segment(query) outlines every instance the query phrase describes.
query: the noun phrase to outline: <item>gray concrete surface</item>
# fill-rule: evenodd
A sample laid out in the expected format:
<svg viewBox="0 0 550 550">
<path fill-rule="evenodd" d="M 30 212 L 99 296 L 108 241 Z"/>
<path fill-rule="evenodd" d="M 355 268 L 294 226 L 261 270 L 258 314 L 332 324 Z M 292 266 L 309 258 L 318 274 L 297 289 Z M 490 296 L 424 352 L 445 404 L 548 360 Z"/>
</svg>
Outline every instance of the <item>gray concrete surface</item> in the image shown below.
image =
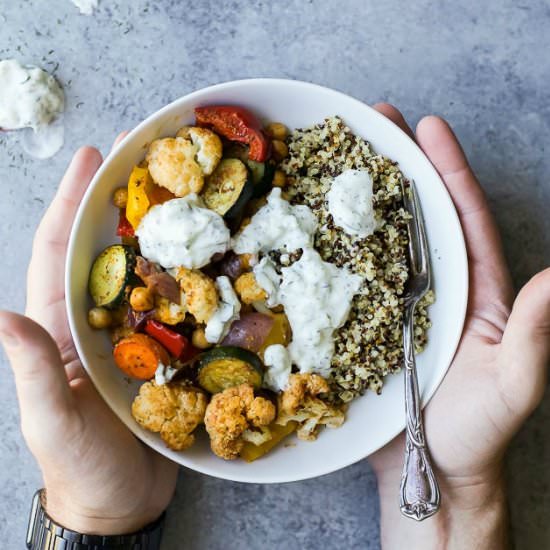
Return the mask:
<svg viewBox="0 0 550 550">
<path fill-rule="evenodd" d="M 170 0 L 100 0 L 100 8 L 93 17 L 80 16 L 69 0 L 0 0 L 0 58 L 14 57 L 53 70 L 67 92 L 67 136 L 65 148 L 50 161 L 37 161 L 23 155 L 15 136 L 0 136 L 0 306 L 21 311 L 24 306 L 24 275 L 30 253 L 33 232 L 74 149 L 87 142 L 106 152 L 118 131 L 129 128 L 160 106 L 198 87 L 236 78 L 266 76 L 304 79 L 340 89 L 368 102 L 389 101 L 398 104 L 413 124 L 426 113 L 442 114 L 452 122 L 487 191 L 502 231 L 515 282 L 520 286 L 531 274 L 550 263 L 550 158 L 548 144 L 550 136 L 550 3 L 546 0 L 429 1 L 293 0 L 274 2 L 255 0 L 209 0 L 193 2 Z M 218 480 L 182 470 L 175 499 L 169 513 L 164 549 L 304 549 L 379 548 L 377 486 L 366 461 L 324 478 L 282 486 L 247 486 Z M 550 548 L 550 440 L 548 433 L 550 402 L 548 395 L 515 440 L 507 463 L 512 521 L 518 549 Z M 31 495 L 40 484 L 40 474 L 19 433 L 17 402 L 9 369 L 2 355 L 0 394 L 0 547 L 10 549 L 21 548 Z"/>
</svg>

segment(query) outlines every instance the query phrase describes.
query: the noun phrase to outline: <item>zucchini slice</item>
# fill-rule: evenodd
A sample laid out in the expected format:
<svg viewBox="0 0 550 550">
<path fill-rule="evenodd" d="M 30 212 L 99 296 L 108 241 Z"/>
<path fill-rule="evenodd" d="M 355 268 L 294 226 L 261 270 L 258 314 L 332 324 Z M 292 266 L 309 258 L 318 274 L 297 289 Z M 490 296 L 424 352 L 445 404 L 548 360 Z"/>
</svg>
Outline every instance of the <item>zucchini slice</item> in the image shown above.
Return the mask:
<svg viewBox="0 0 550 550">
<path fill-rule="evenodd" d="M 258 356 L 252 352 L 235 346 L 220 346 L 204 352 L 199 358 L 198 371 L 198 382 L 201 387 L 212 394 L 218 393 L 228 388 L 246 383 L 251 385 L 256 389 L 260 389 L 262 384 L 264 368 L 262 363 Z"/>
<path fill-rule="evenodd" d="M 237 219 L 242 214 L 244 207 L 253 195 L 254 187 L 249 174 L 248 168 L 241 160 L 234 158 L 226 158 L 221 160 L 217 167 L 207 181 L 202 193 L 202 197 L 207 207 L 229 220 Z"/>
<path fill-rule="evenodd" d="M 253 197 L 256 198 L 267 194 L 272 187 L 273 178 L 275 173 L 275 163 L 271 161 L 267 161 L 262 163 L 251 160 L 247 160 L 247 164 L 251 172 L 254 185 Z"/>
<path fill-rule="evenodd" d="M 224 151 L 224 158 L 235 158 L 240 160 L 247 165 L 250 171 L 252 180 L 254 187 L 253 198 L 257 198 L 266 194 L 271 188 L 276 166 L 272 160 L 268 160 L 264 162 L 253 161 L 248 158 L 248 147 L 235 143 L 231 143 Z"/>
<path fill-rule="evenodd" d="M 96 306 L 101 307 L 106 307 L 112 309 L 118 307 L 122 302 L 126 296 L 126 292 L 127 286 L 135 279 L 134 271 L 136 264 L 136 253 L 133 247 L 121 244 L 116 244 L 108 247 L 103 250 L 95 260 L 90 271 L 89 282 L 89 292 Z"/>
</svg>

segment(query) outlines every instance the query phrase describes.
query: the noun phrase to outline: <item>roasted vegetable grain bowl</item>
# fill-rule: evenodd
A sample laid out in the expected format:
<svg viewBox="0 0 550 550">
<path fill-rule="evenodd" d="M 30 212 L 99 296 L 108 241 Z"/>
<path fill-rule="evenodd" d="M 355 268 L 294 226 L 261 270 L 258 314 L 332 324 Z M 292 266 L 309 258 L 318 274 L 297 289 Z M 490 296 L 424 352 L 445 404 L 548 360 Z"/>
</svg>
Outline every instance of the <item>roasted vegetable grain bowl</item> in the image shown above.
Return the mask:
<svg viewBox="0 0 550 550">
<path fill-rule="evenodd" d="M 292 481 L 325 474 L 355 462 L 380 448 L 403 428 L 399 297 L 406 280 L 406 237 L 399 202 L 400 185 L 413 178 L 420 192 L 433 259 L 434 291 L 420 309 L 418 338 L 420 383 L 424 403 L 431 397 L 447 370 L 461 333 L 467 299 L 467 263 L 461 230 L 452 203 L 438 175 L 416 145 L 392 123 L 361 102 L 334 91 L 302 82 L 262 79 L 226 83 L 193 93 L 163 108 L 138 126 L 107 158 L 84 197 L 72 230 L 66 269 L 66 291 L 70 325 L 82 361 L 105 401 L 140 439 L 176 462 L 207 474 L 238 481 L 266 483 Z M 371 184 L 372 219 L 354 217 L 341 204 L 349 190 L 357 189 L 358 179 Z M 332 294 L 295 308 L 304 293 L 292 293 L 292 283 L 308 279 L 315 288 L 317 271 L 335 281 Z M 166 229 L 183 217 L 192 221 L 185 230 L 192 240 L 166 239 Z M 279 234 L 256 238 L 282 214 L 286 224 Z M 314 344 L 300 327 L 320 327 L 325 338 Z M 127 204 L 144 195 L 150 203 L 140 210 Z M 217 117 L 237 117 L 223 129 Z M 270 439 L 269 452 L 255 450 Z M 235 134 L 235 119 L 246 131 Z M 225 114 L 211 107 L 229 107 Z M 269 285 L 277 281 L 278 295 Z"/>
</svg>

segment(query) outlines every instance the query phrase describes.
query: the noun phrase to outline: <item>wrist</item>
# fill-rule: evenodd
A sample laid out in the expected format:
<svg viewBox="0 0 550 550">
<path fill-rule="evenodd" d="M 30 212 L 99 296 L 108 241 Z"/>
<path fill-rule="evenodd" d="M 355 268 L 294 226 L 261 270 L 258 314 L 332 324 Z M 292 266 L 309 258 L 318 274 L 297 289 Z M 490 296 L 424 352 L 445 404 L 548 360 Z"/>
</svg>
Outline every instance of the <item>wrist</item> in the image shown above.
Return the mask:
<svg viewBox="0 0 550 550">
<path fill-rule="evenodd" d="M 137 510 L 130 514 L 116 514 L 83 507 L 73 502 L 70 498 L 66 498 L 54 491 L 44 490 L 42 494 L 42 504 L 46 512 L 55 522 L 72 531 L 84 534 L 107 535 L 120 535 L 138 532 L 159 518 L 164 510 Z"/>
<path fill-rule="evenodd" d="M 391 549 L 405 546 L 410 550 L 429 548 L 456 550 L 475 548 L 483 548 L 489 550 L 500 550 L 507 547 L 507 509 L 505 489 L 501 465 L 481 475 L 457 478 L 438 475 L 438 480 L 441 492 L 441 509 L 436 515 L 420 523 L 414 521 L 401 515 L 398 502 L 398 494 L 401 472 L 386 471 L 377 473 L 380 499 L 381 537 L 383 549 Z"/>
</svg>

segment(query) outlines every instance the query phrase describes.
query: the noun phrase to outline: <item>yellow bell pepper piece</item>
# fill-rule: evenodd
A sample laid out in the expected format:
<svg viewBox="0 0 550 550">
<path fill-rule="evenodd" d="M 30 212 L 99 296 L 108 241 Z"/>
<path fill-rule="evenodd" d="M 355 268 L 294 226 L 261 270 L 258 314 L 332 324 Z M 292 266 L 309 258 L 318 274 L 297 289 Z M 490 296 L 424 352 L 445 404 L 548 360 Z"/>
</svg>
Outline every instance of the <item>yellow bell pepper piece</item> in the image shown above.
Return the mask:
<svg viewBox="0 0 550 550">
<path fill-rule="evenodd" d="M 140 222 L 143 217 L 147 212 L 151 204 L 148 196 L 152 189 L 154 184 L 147 168 L 136 166 L 133 169 L 128 182 L 128 197 L 126 209 L 126 217 L 134 229 L 137 229 Z"/>
<path fill-rule="evenodd" d="M 263 359 L 263 355 L 266 348 L 271 345 L 280 344 L 285 346 L 289 343 L 291 335 L 291 328 L 288 319 L 284 313 L 272 313 L 271 316 L 274 322 L 272 328 L 257 354 Z"/>
<path fill-rule="evenodd" d="M 239 456 L 247 462 L 251 462 L 265 455 L 286 437 L 296 430 L 298 423 L 294 421 L 289 421 L 286 425 L 282 426 L 277 424 L 271 424 L 269 428 L 272 434 L 272 438 L 261 445 L 255 445 L 249 442 L 245 442 Z"/>
</svg>

